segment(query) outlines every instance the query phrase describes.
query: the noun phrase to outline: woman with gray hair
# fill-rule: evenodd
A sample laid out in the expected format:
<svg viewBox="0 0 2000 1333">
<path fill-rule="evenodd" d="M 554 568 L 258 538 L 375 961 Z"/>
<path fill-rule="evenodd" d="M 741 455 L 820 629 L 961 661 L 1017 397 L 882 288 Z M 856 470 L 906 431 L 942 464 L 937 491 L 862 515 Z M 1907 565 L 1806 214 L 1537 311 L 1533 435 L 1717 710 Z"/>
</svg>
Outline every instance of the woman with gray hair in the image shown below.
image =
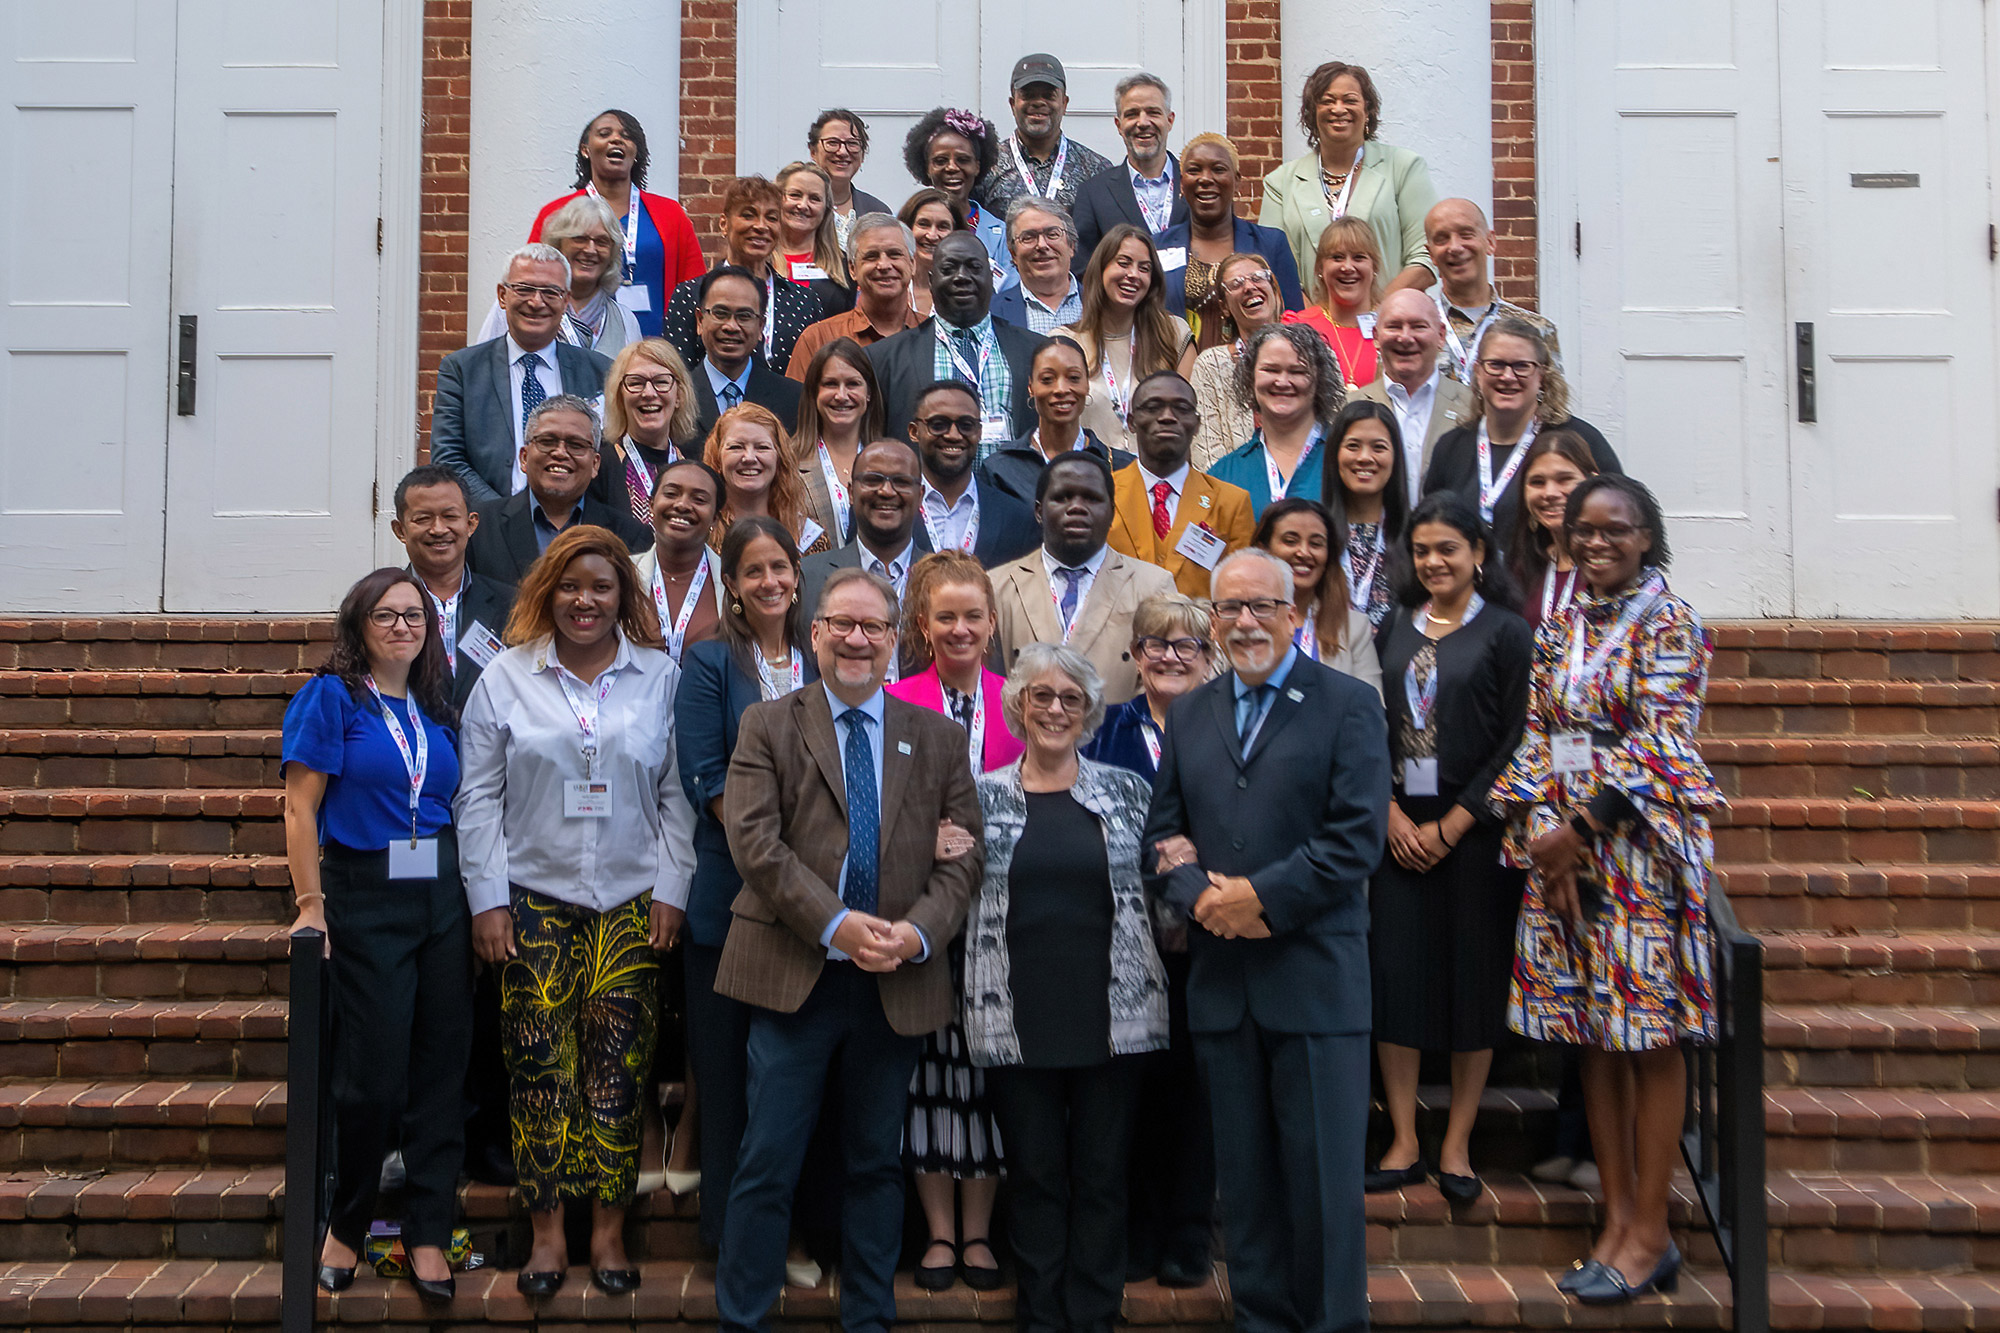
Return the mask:
<svg viewBox="0 0 2000 1333">
<path fill-rule="evenodd" d="M 540 240 L 563 254 L 570 268 L 569 304 L 558 333 L 559 340 L 611 356 L 641 337 L 638 317 L 615 298 L 624 281 L 620 219 L 608 204 L 597 195 L 579 194 L 557 208 L 541 226 Z M 504 313 L 496 301 L 473 342 L 484 342 L 507 332 Z"/>
<path fill-rule="evenodd" d="M 1303 324 L 1264 325 L 1249 334 L 1235 375 L 1238 398 L 1254 405 L 1259 425 L 1247 441 L 1217 461 L 1209 470 L 1210 476 L 1248 491 L 1256 518 L 1273 500 L 1295 496 L 1316 499 L 1321 495 L 1325 433 L 1344 403 L 1344 381 L 1331 348 L 1319 334 Z"/>
<path fill-rule="evenodd" d="M 1104 718 L 1103 684 L 1087 658 L 1063 645 L 1031 644 L 1021 648 L 1001 698 L 1007 725 L 1027 743 L 1019 762 L 983 775 L 978 784 L 985 829 L 983 882 L 966 929 L 963 1023 L 972 1062 L 986 1069 L 987 1087 L 1005 1145 L 1013 1193 L 1010 1238 L 1017 1265 L 1019 1323 L 1030 1328 L 1108 1329 L 1118 1315 L 1125 1285 L 1126 1172 L 1143 1071 L 1139 1055 L 1168 1045 L 1166 984 L 1141 883 L 1140 836 L 1151 797 L 1150 785 L 1133 772 L 1080 757 L 1078 749 Z"/>
</svg>

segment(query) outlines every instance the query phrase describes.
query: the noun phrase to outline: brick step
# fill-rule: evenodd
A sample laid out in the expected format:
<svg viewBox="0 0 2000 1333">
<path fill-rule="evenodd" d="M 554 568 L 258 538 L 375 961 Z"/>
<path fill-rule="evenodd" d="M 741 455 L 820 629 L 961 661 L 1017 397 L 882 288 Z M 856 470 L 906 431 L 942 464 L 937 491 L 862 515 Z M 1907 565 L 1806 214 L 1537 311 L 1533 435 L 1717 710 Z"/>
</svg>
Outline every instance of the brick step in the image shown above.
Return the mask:
<svg viewBox="0 0 2000 1333">
<path fill-rule="evenodd" d="M 1715 813 L 1714 834 L 1717 860 L 1733 863 L 1780 862 L 1846 862 L 1870 866 L 1889 863 L 1991 865 L 2000 861 L 2000 801 L 1970 800 L 1742 799 Z"/>
<path fill-rule="evenodd" d="M 1704 736 L 1700 748 L 1722 790 L 1731 797 L 1926 798 L 1992 799 L 2000 796 L 2000 741 L 1985 739 L 1910 737 L 1886 738 Z"/>
<path fill-rule="evenodd" d="M 283 856 L 187 855 L 0 856 L 0 886 L 0 910 L 0 918 L 14 923 L 83 924 L 180 924 L 210 922 L 289 922 L 293 917 L 288 871 Z"/>
<path fill-rule="evenodd" d="M 284 1160 L 285 1083 L 271 1079 L 54 1082 L 44 1079 L 0 1080 L 0 1168 L 88 1170 L 118 1167 L 269 1165 Z"/>
<path fill-rule="evenodd" d="M 0 670 L 121 672 L 155 670 L 198 672 L 290 672 L 317 668 L 331 651 L 332 619 L 195 621 L 164 617 L 148 621 L 0 622 Z"/>
<path fill-rule="evenodd" d="M 2000 936 L 1925 933 L 1849 935 L 1820 931 L 1791 931 L 1765 934 L 1765 999 L 1768 1004 L 1850 1004 L 1976 1006 L 2000 1004 Z"/>
<path fill-rule="evenodd" d="M 41 790 L 0 790 L 0 852 L 43 854 L 283 854 L 282 790 L 69 788 Z"/>
<path fill-rule="evenodd" d="M 278 995 L 285 994 L 290 943 L 286 924 L 203 924 L 151 922 L 133 925 L 41 925 L 0 927 L 0 998 L 183 998 Z"/>
<path fill-rule="evenodd" d="M 1705 737 L 1912 736 L 1990 738 L 2000 735 L 2000 682 L 1985 680 L 1963 682 L 1710 679 L 1701 726 Z"/>
<path fill-rule="evenodd" d="M 282 741 L 278 730 L 247 729 L 230 731 L 170 730 L 148 731 L 94 730 L 0 730 L 0 787 L 33 788 L 70 787 L 233 788 L 283 785 L 278 762 Z"/>
<path fill-rule="evenodd" d="M 305 672 L 134 671 L 51 671 L 0 671 L 0 727 L 13 731 L 78 729 L 255 730 L 275 728 L 281 725 L 285 704 L 310 675 Z"/>
<path fill-rule="evenodd" d="M 1932 1091 L 2000 1090 L 2000 1012 L 1978 1009 L 1868 1006 L 1768 1005 L 1765 1026 L 1765 1081 L 1768 1088 L 1922 1089 Z"/>
<path fill-rule="evenodd" d="M 285 1077 L 287 1001 L 265 997 L 254 999 L 138 1000 L 126 999 L 0 1001 L 0 1072 L 12 1077 L 82 1079 L 115 1077 L 280 1079 Z"/>
<path fill-rule="evenodd" d="M 1768 1162 L 1771 1169 L 1798 1172 L 1852 1172 L 1892 1174 L 1985 1175 L 2000 1173 L 2000 1098 L 1985 1090 L 1936 1091 L 1888 1088 L 1768 1087 L 1765 1100 Z"/>
<path fill-rule="evenodd" d="M 1890 859 L 1870 865 L 1832 864 L 1806 859 L 1789 862 L 1721 861 L 1716 867 L 1718 883 L 1724 888 L 1741 924 L 1757 931 L 1914 932 L 2000 931 L 2000 871 L 1981 865 L 1936 865 Z"/>
<path fill-rule="evenodd" d="M 1781 678 L 1939 681 L 2000 679 L 2000 628 L 1990 623 L 1942 624 L 1748 621 L 1709 624 L 1715 650 L 1711 670 L 1712 678 Z"/>
</svg>

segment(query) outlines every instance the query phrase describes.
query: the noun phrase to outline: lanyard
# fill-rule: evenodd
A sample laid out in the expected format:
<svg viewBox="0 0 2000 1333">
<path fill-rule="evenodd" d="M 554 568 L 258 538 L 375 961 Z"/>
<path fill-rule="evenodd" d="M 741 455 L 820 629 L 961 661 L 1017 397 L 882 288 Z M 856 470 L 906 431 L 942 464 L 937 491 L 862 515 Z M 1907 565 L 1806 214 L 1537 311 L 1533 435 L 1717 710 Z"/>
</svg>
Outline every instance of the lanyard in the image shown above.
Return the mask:
<svg viewBox="0 0 2000 1333">
<path fill-rule="evenodd" d="M 953 544 L 963 552 L 972 552 L 976 544 L 980 521 L 980 513 L 976 479 L 968 478 L 968 493 L 973 499 L 972 515 L 957 543 L 946 543 L 942 523 L 956 506 L 947 503 L 943 515 L 935 519 L 932 514 L 930 501 L 934 495 L 941 504 L 945 501 L 942 493 L 933 489 L 926 492 L 920 506 L 933 550 L 945 550 L 948 544 Z"/>
<path fill-rule="evenodd" d="M 1477 429 L 1477 455 L 1480 487 L 1479 502 L 1481 518 L 1491 523 L 1498 498 L 1503 494 L 1526 458 L 1539 430 L 1539 421 L 1531 419 L 1498 477 L 1492 473 L 1491 448 L 1486 420 L 1482 416 Z"/>
<path fill-rule="evenodd" d="M 1042 195 L 1051 199 L 1057 198 L 1063 179 L 1067 154 L 1068 138 L 1060 135 L 1058 150 L 1052 166 L 1050 180 L 1046 189 L 1040 188 L 1035 181 L 1021 148 L 1018 134 L 1009 138 L 1007 142 L 1013 157 L 1014 165 L 1027 193 L 1031 195 Z"/>
<path fill-rule="evenodd" d="M 762 698 L 766 701 L 775 700 L 785 692 L 780 690 L 763 651 L 759 648 L 757 654 L 757 661 Z M 796 691 L 804 686 L 804 667 L 802 655 L 795 647 L 790 652 L 789 675 L 789 691 Z"/>
<path fill-rule="evenodd" d="M 450 598 L 439 598 L 425 589 L 433 604 L 436 612 L 442 644 L 447 661 L 448 672 L 455 673 L 457 636 L 457 611 L 470 576 L 469 566 L 462 576 L 459 588 Z"/>
<path fill-rule="evenodd" d="M 1293 637 L 1294 645 L 1311 660 L 1319 661 L 1319 647 L 1316 632 L 1317 606 L 1307 613 L 1304 621 L 1295 631 Z"/>
<path fill-rule="evenodd" d="M 585 762 L 585 778 L 594 778 L 598 748 L 596 742 L 599 713 L 603 702 L 614 685 L 616 673 L 612 668 L 605 668 L 594 684 L 580 694 L 570 684 L 576 677 L 558 662 L 556 666 L 557 680 L 567 703 L 576 719 L 583 741 L 581 752 Z"/>
<path fill-rule="evenodd" d="M 1257 436 L 1266 470 L 1270 499 L 1274 501 L 1286 496 L 1289 480 L 1281 474 L 1269 446 L 1264 443 L 1260 428 Z M 1298 474 L 1312 455 L 1322 436 L 1322 427 L 1316 422 L 1301 450 L 1293 469 L 1292 478 L 1296 478 Z"/>
<path fill-rule="evenodd" d="M 1355 178 L 1362 165 L 1365 148 L 1365 144 L 1357 149 L 1351 167 L 1344 180 L 1339 195 L 1328 200 L 1333 221 L 1345 217 Z M 1324 181 L 1322 187 L 1324 193 Z"/>
<path fill-rule="evenodd" d="M 983 376 L 985 367 L 991 355 L 992 349 L 987 340 L 979 339 L 979 361 L 976 369 L 964 360 L 953 340 L 944 333 L 944 325 L 941 320 L 934 322 L 934 331 L 939 343 L 945 350 L 952 364 L 967 380 L 981 398 L 981 409 L 984 413 L 983 393 Z"/>
<path fill-rule="evenodd" d="M 671 627 L 666 636 L 667 651 L 676 663 L 680 663 L 687 629 L 708 577 L 708 562 L 705 554 L 694 572 L 679 614 L 672 619 Z M 662 625 L 669 624 L 669 611 L 663 571 L 656 559 L 652 581 L 652 593 Z"/>
<path fill-rule="evenodd" d="M 1361 566 L 1353 558 L 1353 549 L 1350 545 L 1341 553 L 1341 565 L 1347 581 L 1351 603 L 1365 610 L 1368 603 L 1368 594 L 1385 558 L 1386 540 L 1382 525 L 1377 524 L 1368 562 Z"/>
<path fill-rule="evenodd" d="M 971 720 L 967 728 L 969 760 L 973 775 L 976 779 L 983 771 L 984 738 L 986 730 L 986 702 L 983 678 L 972 693 L 973 707 Z M 941 692 L 944 686 L 940 678 Z"/>
<path fill-rule="evenodd" d="M 1420 688 L 1417 679 L 1417 663 L 1414 657 L 1406 668 L 1404 686 L 1413 728 L 1419 732 L 1424 730 L 1436 700 L 1441 669 L 1436 663 L 1437 648 L 1433 647 L 1433 672 Z M 1460 618 L 1459 629 L 1469 625 L 1483 609 L 1485 601 L 1479 593 L 1473 592 Z M 1430 614 L 1432 604 L 1428 601 L 1414 615 L 1422 634 L 1421 622 Z"/>
<path fill-rule="evenodd" d="M 763 351 L 768 360 L 773 353 L 775 322 L 776 288 L 775 265 L 766 276 L 766 289 L 765 316 L 763 334 Z"/>
<path fill-rule="evenodd" d="M 1140 178 L 1134 183 L 1134 195 L 1150 231 L 1156 234 L 1165 230 L 1171 217 L 1173 194 L 1173 180 L 1170 161 L 1160 181 L 1151 181 Z M 1145 186 L 1144 191 L 1139 187 L 1142 182 Z"/>
<path fill-rule="evenodd" d="M 1107 347 L 1099 346 L 1102 372 L 1112 407 L 1122 426 L 1129 426 L 1129 401 L 1121 392 Z M 1136 358 L 1136 330 L 1128 336 L 1128 369 Z"/>
<path fill-rule="evenodd" d="M 406 735 L 400 723 L 384 699 L 370 674 L 364 677 L 364 682 L 379 708 L 386 727 L 402 758 L 409 776 L 409 802 L 411 826 L 411 846 L 415 846 L 418 839 L 417 827 L 419 803 L 428 767 L 428 738 L 421 712 L 413 694 L 405 697 L 414 733 L 414 741 Z"/>
<path fill-rule="evenodd" d="M 1162 742 L 1160 733 L 1149 720 L 1141 720 L 1140 729 L 1154 769 L 1158 769 L 1162 751 Z"/>
<path fill-rule="evenodd" d="M 1566 580 L 1554 566 L 1550 565 L 1545 573 L 1541 602 L 1541 620 L 1547 621 L 1556 615 L 1567 611 L 1573 600 L 1579 571 L 1573 569 Z M 1556 588 L 1558 583 L 1563 584 L 1560 600 L 1556 601 Z"/>
<path fill-rule="evenodd" d="M 850 524 L 851 510 L 848 488 L 842 483 L 823 437 L 817 444 L 818 461 L 833 504 L 838 528 L 836 535 L 843 544 Z"/>
<path fill-rule="evenodd" d="M 1435 297 L 1443 324 L 1450 355 L 1461 381 L 1470 384 L 1473 358 L 1488 328 L 1500 314 L 1498 298 L 1494 300 L 1483 317 L 1477 324 L 1469 340 L 1462 340 L 1450 322 L 1451 306 L 1441 290 Z"/>
<path fill-rule="evenodd" d="M 1584 649 L 1587 614 L 1573 615 L 1562 677 L 1562 697 L 1565 709 L 1574 719 L 1587 716 L 1585 694 L 1588 688 L 1598 683 L 1606 670 L 1610 657 L 1635 631 L 1637 624 L 1667 596 L 1664 581 L 1655 571 L 1631 596 L 1623 613 L 1586 661 Z"/>
<path fill-rule="evenodd" d="M 649 468 L 638 455 L 637 448 L 631 441 L 629 435 L 624 438 L 622 453 L 625 462 L 627 487 L 635 519 L 651 524 L 650 498 L 655 478 L 649 475 Z"/>
<path fill-rule="evenodd" d="M 624 276 L 627 284 L 633 283 L 636 269 L 636 254 L 639 226 L 640 192 L 636 187 L 631 188 L 628 209 L 623 228 Z M 585 191 L 593 197 L 601 198 L 593 182 L 587 182 Z"/>
<path fill-rule="evenodd" d="M 1074 616 L 1068 621 L 1063 621 L 1062 604 L 1062 593 L 1066 591 L 1067 579 L 1063 580 L 1065 588 L 1059 591 L 1051 580 L 1050 591 L 1058 619 L 1062 624 L 1062 643 L 1067 644 L 1073 631 L 1076 621 L 1080 619 L 1088 593 L 1088 584 L 1094 582 L 1094 576 L 1083 570 L 1083 576 L 1078 579 L 1077 605 Z M 1057 578 L 1061 577 L 1059 572 Z"/>
</svg>

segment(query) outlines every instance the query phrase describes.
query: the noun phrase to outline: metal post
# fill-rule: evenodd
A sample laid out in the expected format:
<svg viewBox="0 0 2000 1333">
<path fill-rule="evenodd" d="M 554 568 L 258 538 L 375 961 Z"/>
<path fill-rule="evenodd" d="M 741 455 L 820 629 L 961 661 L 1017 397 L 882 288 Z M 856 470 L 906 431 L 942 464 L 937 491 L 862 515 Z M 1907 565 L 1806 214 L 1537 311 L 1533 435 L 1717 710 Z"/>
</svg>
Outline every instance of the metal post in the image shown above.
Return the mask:
<svg viewBox="0 0 2000 1333">
<path fill-rule="evenodd" d="M 290 936 L 286 1129 L 286 1166 L 281 1313 L 282 1333 L 310 1333 L 314 1325 L 316 1296 L 315 1272 L 318 1258 L 327 973 L 324 932 L 305 928 Z"/>
</svg>

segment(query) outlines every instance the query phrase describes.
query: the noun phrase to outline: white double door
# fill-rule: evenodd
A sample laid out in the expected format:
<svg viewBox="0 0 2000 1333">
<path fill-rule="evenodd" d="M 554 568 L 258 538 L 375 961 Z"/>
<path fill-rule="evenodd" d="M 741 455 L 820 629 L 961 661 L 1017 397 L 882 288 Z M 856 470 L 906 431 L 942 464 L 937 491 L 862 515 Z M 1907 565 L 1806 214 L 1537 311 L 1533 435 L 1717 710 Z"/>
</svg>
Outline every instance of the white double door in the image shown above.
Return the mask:
<svg viewBox="0 0 2000 1333">
<path fill-rule="evenodd" d="M 1555 305 L 1581 327 L 1563 340 L 1583 416 L 1607 427 L 1631 471 L 1654 486 L 1669 514 L 1679 588 L 1710 614 L 1946 618 L 2000 615 L 2000 441 L 1996 441 L 1995 268 L 1992 255 L 1991 18 L 1980 0 L 1687 0 L 1559 0 L 1544 13 L 1546 77 L 1575 90 L 1543 104 L 1543 125 L 1569 140 L 1551 166 L 1574 183 L 1575 216 L 1563 218 L 1562 191 L 1545 191 Z M 1580 225 L 1573 276 L 1563 278 L 1571 226 Z"/>
<path fill-rule="evenodd" d="M 68 0 L 13 5 L 0 36 L 6 95 L 0 101 L 0 209 L 8 238 L 0 278 L 0 610 L 57 612 L 326 610 L 369 562 L 375 477 L 383 10 L 380 0 Z"/>
<path fill-rule="evenodd" d="M 1143 69 L 1158 76 L 1173 90 L 1179 120 L 1173 141 L 1223 124 L 1221 0 L 794 0 L 743 0 L 739 7 L 738 159 L 741 170 L 768 174 L 805 153 L 804 132 L 822 107 L 846 106 L 867 120 L 871 147 L 856 184 L 896 208 L 917 186 L 902 162 L 903 137 L 922 115 L 941 105 L 977 110 L 1010 134 L 1009 85 L 1013 64 L 1023 55 L 1047 50 L 1064 62 L 1071 105 L 1064 131 L 1117 162 L 1124 152 L 1112 120 L 1113 87 L 1123 76 Z"/>
</svg>

